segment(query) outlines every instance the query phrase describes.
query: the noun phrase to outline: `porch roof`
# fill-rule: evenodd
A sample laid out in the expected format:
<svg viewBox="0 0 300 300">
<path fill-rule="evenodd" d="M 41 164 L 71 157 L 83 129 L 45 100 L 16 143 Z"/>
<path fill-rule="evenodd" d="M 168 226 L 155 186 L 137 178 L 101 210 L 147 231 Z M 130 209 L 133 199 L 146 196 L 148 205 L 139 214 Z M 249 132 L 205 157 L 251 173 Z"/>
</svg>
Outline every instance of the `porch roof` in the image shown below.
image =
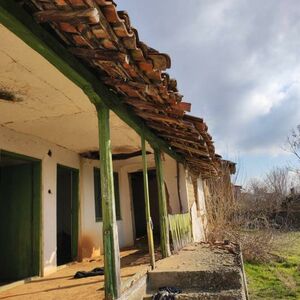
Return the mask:
<svg viewBox="0 0 300 300">
<path fill-rule="evenodd" d="M 115 92 L 123 103 L 138 116 L 161 138 L 166 141 L 171 148 L 184 156 L 188 166 L 195 172 L 200 172 L 205 177 L 219 174 L 220 158 L 215 153 L 212 138 L 209 134 L 207 126 L 203 120 L 186 114 L 191 108 L 190 104 L 182 101 L 183 96 L 178 92 L 176 80 L 169 77 L 165 70 L 171 66 L 171 60 L 169 56 L 148 46 L 140 40 L 136 29 L 131 26 L 128 14 L 123 11 L 117 11 L 116 4 L 110 0 L 55 0 L 51 1 L 39 0 L 29 0 L 30 5 L 26 7 L 34 16 L 36 21 L 40 23 L 48 23 L 56 34 L 56 38 L 63 42 L 68 50 L 77 57 L 87 66 L 94 71 L 98 79 Z"/>
</svg>

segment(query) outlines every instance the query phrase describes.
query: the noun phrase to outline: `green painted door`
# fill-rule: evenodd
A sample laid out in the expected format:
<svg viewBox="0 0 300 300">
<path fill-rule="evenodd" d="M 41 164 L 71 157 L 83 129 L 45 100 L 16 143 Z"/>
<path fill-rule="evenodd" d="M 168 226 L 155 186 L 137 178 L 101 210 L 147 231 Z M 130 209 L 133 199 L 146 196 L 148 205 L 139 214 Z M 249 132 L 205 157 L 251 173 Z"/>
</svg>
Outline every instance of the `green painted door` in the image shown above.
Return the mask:
<svg viewBox="0 0 300 300">
<path fill-rule="evenodd" d="M 70 262 L 76 260 L 78 247 L 78 179 L 78 170 L 59 165 L 58 164 L 57 171 L 57 265 L 62 265 Z"/>
<path fill-rule="evenodd" d="M 39 176 L 40 172 L 39 163 L 7 157 L 1 156 L 0 165 L 0 260 L 0 282 L 2 283 L 14 281 L 37 275 L 39 272 L 39 208 L 39 186 L 40 188 Z"/>
</svg>

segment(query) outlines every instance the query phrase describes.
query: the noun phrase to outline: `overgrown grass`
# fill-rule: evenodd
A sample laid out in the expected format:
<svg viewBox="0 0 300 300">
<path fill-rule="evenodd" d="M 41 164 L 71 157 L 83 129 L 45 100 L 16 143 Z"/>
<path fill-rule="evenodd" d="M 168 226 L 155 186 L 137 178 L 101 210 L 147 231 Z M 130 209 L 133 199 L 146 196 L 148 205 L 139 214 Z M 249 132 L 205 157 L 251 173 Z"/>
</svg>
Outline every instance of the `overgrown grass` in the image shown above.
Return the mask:
<svg viewBox="0 0 300 300">
<path fill-rule="evenodd" d="M 275 235 L 274 250 L 271 252 L 278 258 L 268 263 L 261 264 L 245 263 L 245 267 L 247 278 L 250 297 L 251 300 L 260 299 L 268 300 L 281 299 L 300 299 L 300 232 L 291 232 L 289 233 L 279 233 Z"/>
</svg>

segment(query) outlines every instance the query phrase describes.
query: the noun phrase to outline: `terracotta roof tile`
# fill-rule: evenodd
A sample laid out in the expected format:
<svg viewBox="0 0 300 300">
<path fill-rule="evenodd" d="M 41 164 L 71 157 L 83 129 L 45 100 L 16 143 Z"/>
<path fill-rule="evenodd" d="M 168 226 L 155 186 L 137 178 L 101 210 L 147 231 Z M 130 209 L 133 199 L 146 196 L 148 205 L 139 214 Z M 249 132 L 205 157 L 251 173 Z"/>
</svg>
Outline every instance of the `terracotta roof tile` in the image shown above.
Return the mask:
<svg viewBox="0 0 300 300">
<path fill-rule="evenodd" d="M 216 155 L 211 136 L 209 135 L 207 126 L 202 119 L 187 115 L 184 113 L 191 110 L 190 104 L 182 101 L 183 96 L 178 92 L 176 80 L 169 77 L 165 70 L 171 67 L 171 60 L 169 56 L 150 47 L 140 41 L 137 30 L 131 26 L 130 19 L 126 11 L 117 11 L 116 2 L 105 0 L 31 0 L 37 10 L 35 17 L 38 22 L 47 22 L 65 42 L 71 53 L 98 71 L 99 79 L 117 92 L 122 100 L 140 117 L 144 120 L 146 124 L 162 138 L 176 151 L 183 154 L 190 169 L 207 177 L 218 175 L 220 163 L 220 158 Z"/>
</svg>

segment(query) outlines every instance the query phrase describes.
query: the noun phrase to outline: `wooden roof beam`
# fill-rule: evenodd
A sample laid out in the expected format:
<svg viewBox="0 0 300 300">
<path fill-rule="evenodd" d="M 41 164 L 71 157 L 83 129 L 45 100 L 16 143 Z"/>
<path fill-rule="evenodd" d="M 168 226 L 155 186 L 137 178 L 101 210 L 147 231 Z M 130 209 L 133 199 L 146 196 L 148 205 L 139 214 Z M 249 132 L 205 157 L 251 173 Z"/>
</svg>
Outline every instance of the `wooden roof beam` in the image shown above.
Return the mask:
<svg viewBox="0 0 300 300">
<path fill-rule="evenodd" d="M 209 157 L 209 154 L 207 152 L 200 149 L 194 148 L 190 146 L 187 146 L 183 144 L 176 142 L 170 141 L 170 143 L 173 147 L 183 150 L 187 152 L 194 153 L 200 155 L 204 157 Z"/>
<path fill-rule="evenodd" d="M 86 21 L 91 24 L 95 24 L 99 23 L 100 19 L 100 17 L 97 9 L 95 8 L 90 8 L 88 9 L 74 10 L 70 11 L 54 10 L 46 10 L 40 11 L 34 14 L 35 19 L 40 23 L 51 22 L 67 22 L 82 21 L 82 20 Z"/>
</svg>

